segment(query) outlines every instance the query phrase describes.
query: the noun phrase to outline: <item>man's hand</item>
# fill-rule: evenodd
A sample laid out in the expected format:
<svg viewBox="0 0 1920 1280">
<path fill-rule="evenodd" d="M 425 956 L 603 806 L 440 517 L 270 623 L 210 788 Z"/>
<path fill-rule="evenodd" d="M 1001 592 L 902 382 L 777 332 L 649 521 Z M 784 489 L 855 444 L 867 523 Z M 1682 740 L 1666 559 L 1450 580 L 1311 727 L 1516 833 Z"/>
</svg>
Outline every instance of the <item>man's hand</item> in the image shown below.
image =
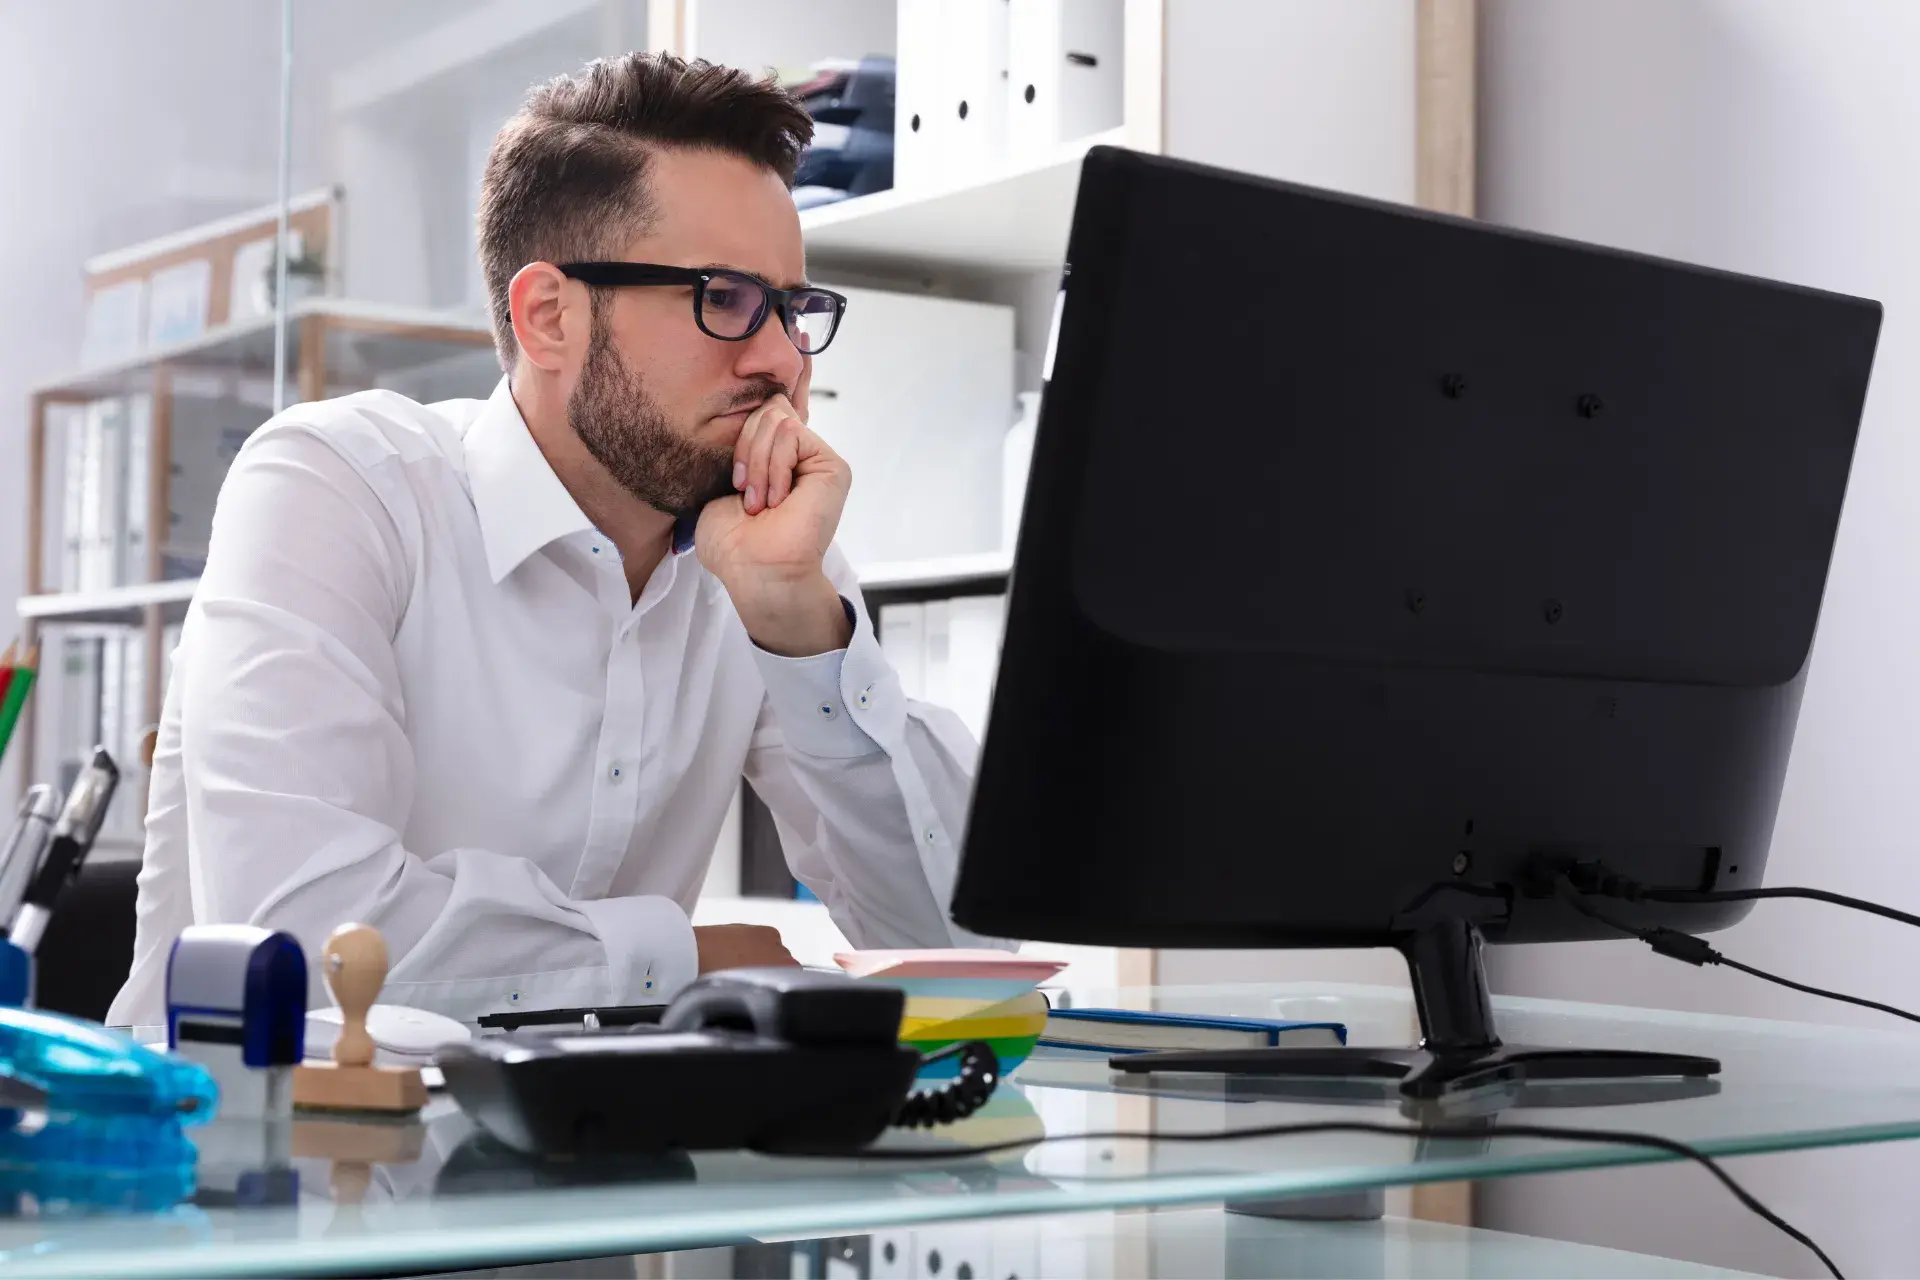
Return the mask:
<svg viewBox="0 0 1920 1280">
<path fill-rule="evenodd" d="M 721 581 L 754 642 L 767 651 L 791 657 L 809 656 L 845 647 L 852 635 L 839 595 L 823 571 L 823 560 L 842 513 L 852 478 L 847 464 L 807 427 L 804 417 L 784 395 L 774 395 L 748 417 L 734 449 L 734 482 L 739 494 L 710 501 L 700 516 L 694 545 L 702 563 Z"/>
<path fill-rule="evenodd" d="M 798 963 L 785 947 L 778 931 L 771 927 L 746 924 L 694 926 L 699 972 L 703 974 L 725 969 L 755 967 L 798 967 Z"/>
</svg>

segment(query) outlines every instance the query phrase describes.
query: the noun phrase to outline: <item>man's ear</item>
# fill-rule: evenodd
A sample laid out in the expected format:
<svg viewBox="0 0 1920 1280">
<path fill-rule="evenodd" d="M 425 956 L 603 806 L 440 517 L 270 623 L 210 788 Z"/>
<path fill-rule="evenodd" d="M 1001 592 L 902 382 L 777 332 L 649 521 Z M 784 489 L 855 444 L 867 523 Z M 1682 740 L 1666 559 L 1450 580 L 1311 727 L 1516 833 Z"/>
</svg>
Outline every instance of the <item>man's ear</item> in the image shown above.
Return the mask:
<svg viewBox="0 0 1920 1280">
<path fill-rule="evenodd" d="M 565 366 L 571 345 L 581 342 L 589 332 L 591 303 L 585 286 L 568 279 L 551 263 L 535 262 L 522 267 L 509 284 L 509 306 L 513 330 L 520 352 L 531 364 L 549 372 L 557 372 Z"/>
</svg>

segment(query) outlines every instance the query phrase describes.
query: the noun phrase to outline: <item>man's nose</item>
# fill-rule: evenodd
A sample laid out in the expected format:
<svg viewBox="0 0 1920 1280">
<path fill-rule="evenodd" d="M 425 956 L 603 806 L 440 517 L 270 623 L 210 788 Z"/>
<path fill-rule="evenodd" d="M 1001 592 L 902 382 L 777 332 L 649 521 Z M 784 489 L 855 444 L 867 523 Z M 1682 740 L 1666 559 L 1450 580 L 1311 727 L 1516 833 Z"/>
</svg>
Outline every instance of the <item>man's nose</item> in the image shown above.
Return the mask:
<svg viewBox="0 0 1920 1280">
<path fill-rule="evenodd" d="M 797 386 L 802 372 L 803 358 L 786 331 L 778 310 L 769 314 L 758 331 L 739 345 L 741 349 L 736 364 L 736 373 L 742 376 L 763 376 L 776 380 L 790 391 Z"/>
</svg>

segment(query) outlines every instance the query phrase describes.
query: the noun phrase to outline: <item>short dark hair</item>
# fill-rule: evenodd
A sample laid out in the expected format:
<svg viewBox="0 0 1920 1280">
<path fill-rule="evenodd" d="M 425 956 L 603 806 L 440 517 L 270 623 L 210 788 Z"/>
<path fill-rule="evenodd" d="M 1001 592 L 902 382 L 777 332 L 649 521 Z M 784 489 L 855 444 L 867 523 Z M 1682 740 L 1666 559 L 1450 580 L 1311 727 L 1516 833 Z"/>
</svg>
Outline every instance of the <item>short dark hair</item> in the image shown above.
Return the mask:
<svg viewBox="0 0 1920 1280">
<path fill-rule="evenodd" d="M 564 262 L 608 257 L 650 223 L 657 209 L 647 182 L 650 156 L 664 146 L 726 152 L 765 167 L 791 188 L 800 153 L 812 138 L 813 121 L 803 105 L 771 77 L 666 54 L 638 52 L 592 62 L 577 74 L 558 77 L 533 89 L 521 109 L 500 131 L 490 150 L 481 183 L 477 222 L 478 253 L 488 294 L 491 322 L 502 367 L 510 371 L 517 354 L 507 291 L 514 274 L 531 261 Z"/>
</svg>

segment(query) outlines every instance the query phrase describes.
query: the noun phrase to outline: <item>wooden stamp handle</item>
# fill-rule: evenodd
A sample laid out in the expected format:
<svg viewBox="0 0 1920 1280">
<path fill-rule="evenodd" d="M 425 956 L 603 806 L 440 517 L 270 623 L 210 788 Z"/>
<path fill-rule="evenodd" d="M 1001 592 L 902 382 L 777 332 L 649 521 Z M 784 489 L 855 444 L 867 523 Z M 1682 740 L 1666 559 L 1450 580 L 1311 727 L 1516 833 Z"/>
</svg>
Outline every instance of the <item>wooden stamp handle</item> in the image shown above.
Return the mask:
<svg viewBox="0 0 1920 1280">
<path fill-rule="evenodd" d="M 375 1045 L 366 1028 L 366 1016 L 383 986 L 389 967 L 389 957 L 381 934 L 370 926 L 347 923 L 332 931 L 322 952 L 322 967 L 326 983 L 343 1016 L 343 1025 L 332 1051 L 333 1062 L 344 1067 L 365 1067 L 372 1063 Z"/>
</svg>

